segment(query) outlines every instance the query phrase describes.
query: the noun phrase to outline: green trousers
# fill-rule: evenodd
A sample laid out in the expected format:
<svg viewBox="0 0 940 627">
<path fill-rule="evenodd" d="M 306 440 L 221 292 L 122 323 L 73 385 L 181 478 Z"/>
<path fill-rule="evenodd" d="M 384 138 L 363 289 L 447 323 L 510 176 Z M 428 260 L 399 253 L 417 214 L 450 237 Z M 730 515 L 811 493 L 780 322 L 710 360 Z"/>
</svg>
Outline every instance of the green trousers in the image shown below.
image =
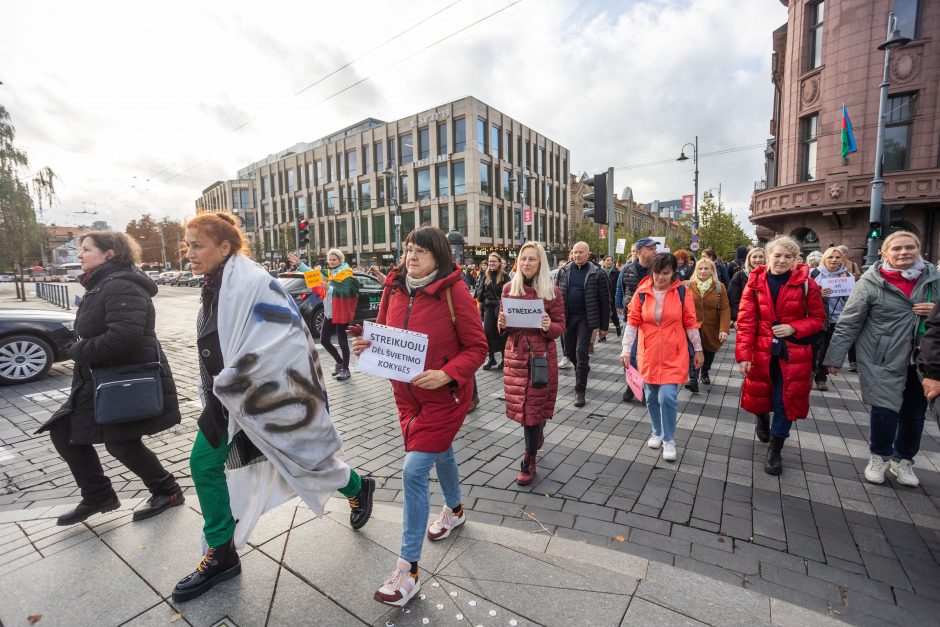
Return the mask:
<svg viewBox="0 0 940 627">
<path fill-rule="evenodd" d="M 236 525 L 231 509 L 229 492 L 225 476 L 225 466 L 229 448 L 227 440 L 223 442 L 216 448 L 211 445 L 200 430 L 194 442 L 190 458 L 191 473 L 204 519 L 204 533 L 208 547 L 217 547 L 226 543 L 232 539 Z M 350 469 L 350 478 L 346 486 L 338 491 L 346 498 L 353 498 L 361 491 L 361 478 L 354 470 Z"/>
</svg>

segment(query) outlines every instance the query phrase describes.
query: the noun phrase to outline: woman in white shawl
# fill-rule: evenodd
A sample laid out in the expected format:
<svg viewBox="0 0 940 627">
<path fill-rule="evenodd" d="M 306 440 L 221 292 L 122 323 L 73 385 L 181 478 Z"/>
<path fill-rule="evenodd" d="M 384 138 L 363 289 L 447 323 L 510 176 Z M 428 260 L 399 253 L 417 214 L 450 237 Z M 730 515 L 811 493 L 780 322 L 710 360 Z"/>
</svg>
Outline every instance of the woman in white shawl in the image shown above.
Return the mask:
<svg viewBox="0 0 940 627">
<path fill-rule="evenodd" d="M 216 584 L 240 574 L 241 568 L 236 549 L 243 547 L 261 514 L 298 494 L 317 515 L 322 517 L 326 501 L 336 489 L 350 500 L 350 524 L 357 530 L 370 518 L 375 480 L 357 475 L 336 455 L 343 444 L 330 419 L 316 348 L 295 304 L 275 279 L 246 256 L 244 238 L 232 213 L 200 213 L 187 223 L 185 239 L 193 272 L 205 275 L 201 307 L 197 319 L 197 340 L 203 408 L 190 460 L 192 476 L 204 519 L 203 536 L 205 555 L 195 571 L 178 582 L 173 592 L 174 601 L 185 601 L 200 596 Z"/>
<path fill-rule="evenodd" d="M 816 388 L 821 391 L 827 391 L 828 371 L 822 361 L 827 351 L 840 316 L 848 300 L 848 296 L 831 297 L 832 290 L 823 286 L 823 279 L 842 278 L 853 276 L 845 264 L 845 258 L 841 250 L 837 247 L 831 247 L 824 252 L 818 267 L 810 271 L 810 276 L 820 285 L 823 301 L 827 314 L 827 323 L 823 333 L 818 336 L 817 343 L 813 346 L 814 370 L 814 377 Z M 849 362 L 854 363 L 856 359 L 854 344 L 849 350 Z"/>
</svg>

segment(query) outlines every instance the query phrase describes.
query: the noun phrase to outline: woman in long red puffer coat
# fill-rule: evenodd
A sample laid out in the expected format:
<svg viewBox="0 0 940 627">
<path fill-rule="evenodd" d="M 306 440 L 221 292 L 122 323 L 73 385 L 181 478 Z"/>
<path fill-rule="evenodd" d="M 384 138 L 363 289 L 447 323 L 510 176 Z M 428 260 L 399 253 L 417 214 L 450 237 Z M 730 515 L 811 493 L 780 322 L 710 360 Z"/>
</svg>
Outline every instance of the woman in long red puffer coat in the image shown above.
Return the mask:
<svg viewBox="0 0 940 627">
<path fill-rule="evenodd" d="M 540 328 L 521 328 L 507 327 L 505 314 L 501 307 L 497 320 L 497 328 L 508 337 L 504 353 L 504 390 L 507 417 L 521 424 L 524 429 L 526 450 L 517 479 L 518 485 L 526 485 L 532 482 L 536 473 L 536 455 L 543 442 L 544 422 L 552 417 L 556 400 L 558 381 L 558 365 L 555 341 L 565 329 L 564 304 L 559 289 L 553 284 L 545 251 L 541 244 L 530 241 L 521 247 L 517 260 L 518 268 L 511 282 L 505 285 L 502 292 L 502 298 L 529 300 L 542 298 L 544 307 Z M 548 385 L 540 388 L 533 387 L 530 380 L 530 358 L 534 356 L 548 358 Z"/>
<path fill-rule="evenodd" d="M 809 411 L 809 395 L 813 378 L 812 355 L 813 336 L 823 329 L 827 317 L 817 282 L 808 279 L 809 266 L 798 262 L 800 247 L 792 238 L 783 236 L 770 241 L 766 248 L 767 264 L 752 270 L 741 298 L 737 320 L 736 357 L 740 371 L 745 377 L 740 404 L 743 409 L 756 415 L 756 433 L 761 442 L 770 442 L 764 469 L 768 474 L 779 475 L 782 470 L 781 451 L 794 420 L 805 419 Z"/>
</svg>

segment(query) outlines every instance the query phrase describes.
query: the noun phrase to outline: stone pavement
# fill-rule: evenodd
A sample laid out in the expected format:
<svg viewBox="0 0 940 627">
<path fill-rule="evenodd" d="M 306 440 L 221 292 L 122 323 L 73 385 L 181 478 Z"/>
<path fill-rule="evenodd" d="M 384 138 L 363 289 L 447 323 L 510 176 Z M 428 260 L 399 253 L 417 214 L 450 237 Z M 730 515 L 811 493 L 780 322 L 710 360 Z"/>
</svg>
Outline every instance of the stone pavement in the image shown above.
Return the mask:
<svg viewBox="0 0 940 627">
<path fill-rule="evenodd" d="M 776 479 L 761 470 L 765 449 L 753 436 L 752 416 L 738 411 L 741 379 L 734 368 L 732 349 L 726 349 L 716 358 L 711 389 L 694 396 L 682 390 L 677 437 L 679 461 L 666 464 L 644 445 L 649 429 L 644 406 L 619 402 L 624 385 L 614 337 L 596 347 L 586 408 L 573 408 L 573 371 L 562 371 L 556 416 L 548 425 L 536 483 L 523 488 L 513 482 L 523 448 L 521 429 L 503 415 L 501 373 L 481 370 L 478 375 L 482 404 L 468 418 L 455 443 L 463 479 L 464 501 L 475 522 L 498 525 L 532 535 L 577 541 L 675 567 L 857 624 L 901 623 L 933 616 L 940 610 L 940 510 L 940 429 L 930 416 L 915 467 L 923 485 L 913 490 L 888 481 L 880 487 L 865 483 L 861 475 L 867 460 L 868 415 L 858 396 L 856 375 L 834 377 L 830 392 L 811 394 L 812 417 L 797 424 L 784 450 L 784 474 Z M 31 433 L 64 399 L 71 365 L 61 364 L 42 382 L 0 390 L 0 521 L 27 511 L 41 512 L 76 501 L 73 480 L 46 438 Z M 400 503 L 402 442 L 389 384 L 355 373 L 348 383 L 327 382 L 333 416 L 345 439 L 346 455 L 352 466 L 379 478 L 378 501 Z M 188 488 L 188 456 L 199 408 L 192 387 L 197 376 L 192 328 L 197 291 L 170 287 L 157 297 L 159 331 L 183 395 L 184 424 L 148 442 Z M 43 558 L 57 542 L 48 545 L 0 538 L 0 567 L 17 570 Z M 111 458 L 103 456 L 123 500 L 145 498 L 144 486 Z"/>
</svg>

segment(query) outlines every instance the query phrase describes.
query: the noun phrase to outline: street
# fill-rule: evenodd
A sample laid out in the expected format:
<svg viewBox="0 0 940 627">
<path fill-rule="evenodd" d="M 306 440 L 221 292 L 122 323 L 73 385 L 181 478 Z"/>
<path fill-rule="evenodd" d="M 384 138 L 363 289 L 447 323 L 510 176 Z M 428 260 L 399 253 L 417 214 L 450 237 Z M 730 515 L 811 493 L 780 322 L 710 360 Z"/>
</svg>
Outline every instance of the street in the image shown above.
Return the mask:
<svg viewBox="0 0 940 627">
<path fill-rule="evenodd" d="M 695 395 L 681 390 L 677 435 L 678 461 L 669 464 L 644 445 L 650 429 L 645 406 L 620 402 L 624 386 L 619 340 L 613 332 L 592 354 L 586 407 L 574 409 L 574 370 L 561 370 L 555 418 L 548 424 L 535 482 L 525 488 L 514 483 L 523 451 L 522 428 L 505 418 L 501 371 L 478 371 L 481 406 L 466 421 L 454 445 L 460 467 L 465 505 L 472 521 L 578 541 L 673 566 L 854 623 L 905 621 L 902 617 L 936 617 L 940 605 L 940 430 L 930 414 L 917 463 L 920 488 L 903 488 L 890 479 L 882 485 L 867 484 L 861 476 L 868 458 L 868 413 L 859 398 L 857 376 L 847 372 L 831 380 L 829 392 L 811 392 L 811 418 L 797 423 L 783 451 L 784 471 L 779 478 L 763 473 L 765 447 L 754 438 L 752 416 L 738 410 L 741 379 L 734 364 L 732 341 L 716 356 L 712 386 Z M 71 362 L 56 365 L 48 377 L 31 384 L 0 388 L 0 573 L 10 573 L 81 541 L 74 531 L 43 527 L 39 542 L 12 514 L 75 504 L 79 498 L 71 475 L 45 435 L 34 436 L 35 430 L 68 395 Z M 351 466 L 378 479 L 376 500 L 393 505 L 401 501 L 402 438 L 389 382 L 354 372 L 349 382 L 327 381 L 332 417 L 343 436 L 345 457 Z M 199 301 L 199 289 L 162 287 L 156 299 L 158 335 L 169 358 L 181 397 L 183 424 L 146 441 L 192 495 L 188 458 L 199 412 L 194 322 Z M 144 499 L 149 495 L 140 481 L 98 448 L 121 500 Z M 12 285 L 1 285 L 0 307 L 49 307 L 31 296 L 29 304 L 14 303 Z M 333 364 L 322 349 L 319 356 L 326 372 Z M 441 503 L 436 487 L 432 487 L 433 504 Z M 70 293 L 82 293 L 79 285 L 69 284 Z"/>
</svg>

